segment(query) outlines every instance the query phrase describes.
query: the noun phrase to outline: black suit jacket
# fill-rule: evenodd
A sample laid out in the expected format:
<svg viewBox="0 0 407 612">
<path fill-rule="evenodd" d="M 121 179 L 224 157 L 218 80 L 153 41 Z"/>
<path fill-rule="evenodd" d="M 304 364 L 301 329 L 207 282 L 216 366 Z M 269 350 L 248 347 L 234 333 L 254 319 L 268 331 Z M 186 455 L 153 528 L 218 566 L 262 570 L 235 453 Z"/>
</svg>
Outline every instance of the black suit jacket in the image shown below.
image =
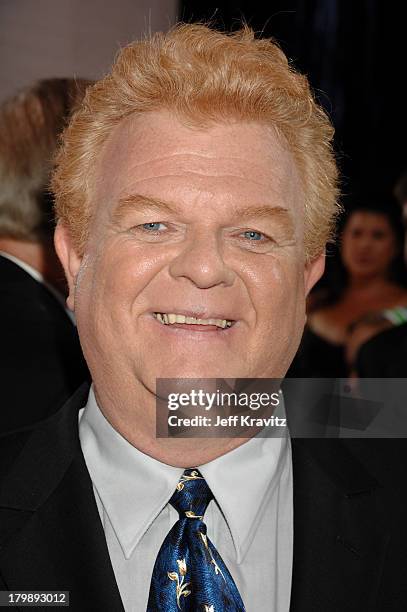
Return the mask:
<svg viewBox="0 0 407 612">
<path fill-rule="evenodd" d="M 60 303 L 42 283 L 38 282 L 17 265 L 4 257 L 0 256 L 0 433 L 28 425 L 45 418 L 60 408 L 86 378 L 88 374 L 75 327 L 69 319 Z"/>
<path fill-rule="evenodd" d="M 407 323 L 384 331 L 376 335 L 361 346 L 356 359 L 356 366 L 359 376 L 370 378 L 403 378 L 407 377 Z"/>
<path fill-rule="evenodd" d="M 294 546 L 291 612 L 405 612 L 407 605 L 406 555 L 407 545 L 405 478 L 406 452 L 404 441 L 353 441 L 347 444 L 340 440 L 293 440 L 294 506 Z M 89 476 L 81 450 L 78 435 L 78 411 L 86 402 L 88 388 L 83 386 L 64 408 L 43 423 L 0 439 L 0 590 L 69 590 L 72 611 L 123 612 L 123 607 L 115 580 Z"/>
</svg>

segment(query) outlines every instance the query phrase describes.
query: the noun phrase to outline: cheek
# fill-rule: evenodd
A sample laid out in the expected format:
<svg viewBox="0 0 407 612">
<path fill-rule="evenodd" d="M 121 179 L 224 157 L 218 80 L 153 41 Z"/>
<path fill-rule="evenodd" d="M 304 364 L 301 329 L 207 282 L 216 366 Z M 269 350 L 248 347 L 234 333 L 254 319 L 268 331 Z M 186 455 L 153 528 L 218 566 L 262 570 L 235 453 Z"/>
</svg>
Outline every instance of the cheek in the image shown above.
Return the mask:
<svg viewBox="0 0 407 612">
<path fill-rule="evenodd" d="M 349 257 L 349 255 L 352 251 L 352 243 L 350 240 L 346 239 L 342 239 L 340 247 L 341 257 L 343 260 L 347 260 Z"/>
<path fill-rule="evenodd" d="M 376 257 L 376 262 L 378 266 L 387 267 L 395 257 L 395 251 L 393 243 L 389 241 L 381 241 L 372 244 L 372 252 Z"/>
<path fill-rule="evenodd" d="M 92 292 L 107 305 L 114 309 L 126 309 L 130 312 L 134 305 L 142 304 L 145 299 L 144 292 L 146 288 L 160 271 L 164 264 L 156 253 L 150 253 L 147 245 L 140 247 L 125 241 L 121 244 L 115 241 L 103 247 L 103 254 L 96 258 L 95 267 L 92 282 Z"/>
<path fill-rule="evenodd" d="M 259 322 L 262 321 L 263 326 L 272 331 L 274 336 L 280 329 L 281 333 L 286 328 L 292 329 L 293 323 L 299 320 L 302 326 L 305 310 L 304 271 L 296 259 L 290 260 L 288 258 L 283 261 L 275 260 L 271 263 L 269 268 L 265 270 L 263 274 L 259 274 L 254 278 L 253 290 L 256 302 L 255 306 Z"/>
<path fill-rule="evenodd" d="M 108 333 L 112 323 L 117 324 L 131 312 L 131 305 L 138 293 L 146 283 L 149 275 L 149 268 L 138 263 L 127 255 L 118 253 L 108 247 L 101 247 L 95 254 L 89 255 L 86 264 L 78 276 L 75 300 L 78 319 L 87 320 L 87 326 L 95 328 L 103 335 Z"/>
<path fill-rule="evenodd" d="M 257 332 L 252 339 L 252 349 L 251 354 L 256 355 L 258 362 L 252 369 L 269 377 L 284 376 L 299 346 L 305 323 L 305 297 L 303 269 L 294 264 L 291 266 L 279 269 L 264 282 L 263 292 L 259 294 L 257 313 Z"/>
<path fill-rule="evenodd" d="M 393 240 L 389 240 L 389 241 L 386 247 L 386 256 L 389 263 L 397 256 L 397 248 L 395 243 Z"/>
</svg>

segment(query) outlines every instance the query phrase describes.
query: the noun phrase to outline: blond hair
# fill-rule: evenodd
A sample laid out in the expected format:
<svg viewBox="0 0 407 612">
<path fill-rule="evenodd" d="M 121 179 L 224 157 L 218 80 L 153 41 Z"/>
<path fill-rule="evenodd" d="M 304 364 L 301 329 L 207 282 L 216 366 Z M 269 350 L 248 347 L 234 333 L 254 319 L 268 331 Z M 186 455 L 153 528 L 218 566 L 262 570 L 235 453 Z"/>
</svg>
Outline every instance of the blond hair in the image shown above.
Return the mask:
<svg viewBox="0 0 407 612">
<path fill-rule="evenodd" d="M 89 223 L 92 215 L 92 189 L 95 181 L 94 170 L 102 146 L 116 125 L 130 115 L 165 109 L 170 111 L 189 125 L 202 126 L 232 118 L 260 122 L 273 126 L 286 141 L 298 167 L 304 190 L 306 256 L 310 260 L 323 251 L 326 242 L 330 239 L 338 210 L 337 170 L 332 148 L 333 128 L 325 113 L 315 102 L 306 77 L 295 71 L 280 48 L 272 40 L 256 39 L 253 31 L 247 26 L 232 34 L 222 33 L 202 24 L 179 24 L 165 34 L 159 32 L 148 39 L 132 43 L 121 51 L 109 75 L 88 89 L 84 103 L 65 132 L 52 183 L 56 198 L 56 215 L 69 229 L 77 251 L 82 255 L 88 236 Z"/>
<path fill-rule="evenodd" d="M 22 90 L 18 94 L 2 103 L 0 110 L 0 236 L 29 241 L 40 241 L 53 233 L 53 216 L 52 203 L 47 191 L 51 170 L 59 135 L 65 126 L 69 115 L 83 97 L 85 88 L 91 81 L 59 78 L 41 80 Z"/>
</svg>

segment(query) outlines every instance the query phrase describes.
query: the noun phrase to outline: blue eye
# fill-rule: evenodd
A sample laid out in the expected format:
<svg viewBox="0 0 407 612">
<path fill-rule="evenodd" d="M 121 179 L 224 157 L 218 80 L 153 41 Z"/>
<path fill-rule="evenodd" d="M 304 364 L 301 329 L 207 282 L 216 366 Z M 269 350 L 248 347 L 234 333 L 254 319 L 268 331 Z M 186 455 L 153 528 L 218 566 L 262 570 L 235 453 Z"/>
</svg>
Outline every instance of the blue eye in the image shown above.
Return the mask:
<svg viewBox="0 0 407 612">
<path fill-rule="evenodd" d="M 142 227 L 147 230 L 149 230 L 158 231 L 159 227 L 158 226 L 162 225 L 161 222 L 151 222 L 147 223 L 144 223 Z"/>
<path fill-rule="evenodd" d="M 260 238 L 264 235 L 259 232 L 250 230 L 251 231 L 245 231 L 244 233 L 245 237 L 250 238 L 248 239 L 253 240 L 257 241 L 262 239 Z"/>
</svg>

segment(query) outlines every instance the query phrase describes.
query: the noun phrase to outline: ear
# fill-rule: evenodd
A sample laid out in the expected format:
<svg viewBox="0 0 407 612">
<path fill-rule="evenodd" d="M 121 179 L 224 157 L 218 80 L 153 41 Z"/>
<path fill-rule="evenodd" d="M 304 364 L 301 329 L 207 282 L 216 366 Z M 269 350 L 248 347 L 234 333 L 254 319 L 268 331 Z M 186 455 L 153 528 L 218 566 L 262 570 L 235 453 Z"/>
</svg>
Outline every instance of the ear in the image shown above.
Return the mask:
<svg viewBox="0 0 407 612">
<path fill-rule="evenodd" d="M 63 223 L 59 222 L 58 223 L 55 230 L 54 238 L 55 248 L 64 270 L 67 279 L 69 292 L 67 299 L 67 305 L 70 310 L 74 311 L 74 303 L 76 284 L 76 280 L 82 260 L 78 255 L 73 245 L 69 231 Z"/>
<path fill-rule="evenodd" d="M 309 296 L 308 295 L 312 288 L 322 276 L 325 268 L 325 250 L 321 254 L 305 265 L 304 272 L 304 280 L 305 296 Z"/>
</svg>

